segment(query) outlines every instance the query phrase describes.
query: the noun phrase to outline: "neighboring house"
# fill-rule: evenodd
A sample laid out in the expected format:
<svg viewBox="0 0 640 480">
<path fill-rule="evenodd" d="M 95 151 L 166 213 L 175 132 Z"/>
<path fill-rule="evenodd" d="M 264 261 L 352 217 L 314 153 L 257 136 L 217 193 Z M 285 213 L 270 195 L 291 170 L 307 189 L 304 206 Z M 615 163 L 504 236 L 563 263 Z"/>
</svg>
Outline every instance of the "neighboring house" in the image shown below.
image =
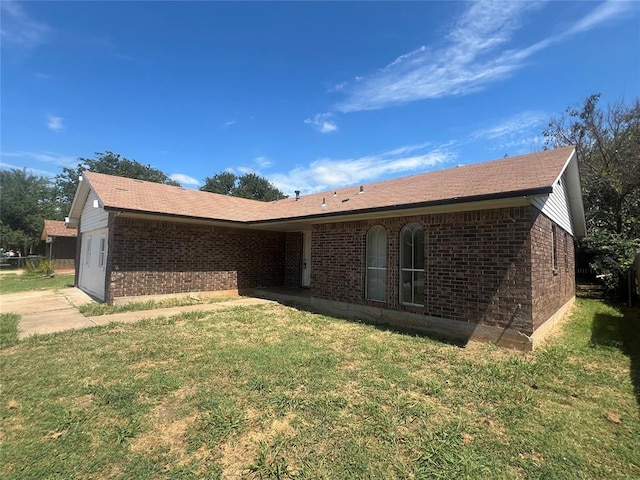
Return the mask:
<svg viewBox="0 0 640 480">
<path fill-rule="evenodd" d="M 68 269 L 73 270 L 75 267 L 77 232 L 76 228 L 67 228 L 64 221 L 48 220 L 44 220 L 44 225 L 41 237 L 41 246 L 40 251 L 43 256 L 54 261 L 55 268 L 59 270 Z"/>
<path fill-rule="evenodd" d="M 81 177 L 68 220 L 80 230 L 80 250 L 77 280 L 79 287 L 101 300 L 111 302 L 117 297 L 203 291 L 247 292 L 260 287 L 308 287 L 311 307 L 325 312 L 425 331 L 456 338 L 485 340 L 529 350 L 572 305 L 574 298 L 574 239 L 585 235 L 585 221 L 576 156 L 572 146 L 520 156 L 270 202 L 261 202 L 142 181 L 87 172 Z"/>
</svg>

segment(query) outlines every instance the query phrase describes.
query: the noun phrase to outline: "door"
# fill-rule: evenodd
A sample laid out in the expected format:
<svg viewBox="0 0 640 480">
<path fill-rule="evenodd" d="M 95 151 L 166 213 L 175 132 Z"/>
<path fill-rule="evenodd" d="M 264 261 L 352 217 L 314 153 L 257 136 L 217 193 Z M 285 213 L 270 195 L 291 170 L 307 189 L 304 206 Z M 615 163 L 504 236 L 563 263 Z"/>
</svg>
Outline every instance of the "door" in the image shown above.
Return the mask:
<svg viewBox="0 0 640 480">
<path fill-rule="evenodd" d="M 100 300 L 105 300 L 106 261 L 107 257 L 107 229 L 101 229 L 82 234 L 81 245 L 82 250 L 81 253 L 78 285 L 81 289 Z"/>
<path fill-rule="evenodd" d="M 303 232 L 303 248 L 302 271 L 302 280 L 301 285 L 304 287 L 310 287 L 311 279 L 311 232 Z"/>
</svg>

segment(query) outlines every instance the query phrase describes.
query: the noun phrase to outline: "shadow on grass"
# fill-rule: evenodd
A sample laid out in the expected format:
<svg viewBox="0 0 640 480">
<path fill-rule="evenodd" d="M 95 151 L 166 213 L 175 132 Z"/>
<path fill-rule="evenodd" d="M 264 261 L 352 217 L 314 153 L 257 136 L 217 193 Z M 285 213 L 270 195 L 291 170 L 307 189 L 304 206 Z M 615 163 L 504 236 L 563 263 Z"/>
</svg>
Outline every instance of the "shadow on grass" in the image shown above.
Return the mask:
<svg viewBox="0 0 640 480">
<path fill-rule="evenodd" d="M 593 320 L 591 340 L 592 345 L 609 347 L 621 350 L 623 354 L 629 357 L 630 361 L 630 375 L 637 403 L 640 405 L 640 309 L 633 307 L 622 306 L 618 304 L 610 304 L 621 312 L 624 316 L 614 316 L 600 313 L 596 314 Z"/>
</svg>

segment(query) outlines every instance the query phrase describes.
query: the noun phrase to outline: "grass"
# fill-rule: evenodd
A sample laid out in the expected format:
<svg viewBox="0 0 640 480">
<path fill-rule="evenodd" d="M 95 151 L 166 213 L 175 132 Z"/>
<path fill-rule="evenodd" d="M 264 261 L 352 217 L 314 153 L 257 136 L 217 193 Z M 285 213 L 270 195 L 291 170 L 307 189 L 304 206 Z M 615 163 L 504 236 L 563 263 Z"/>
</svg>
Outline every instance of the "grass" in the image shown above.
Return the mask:
<svg viewBox="0 0 640 480">
<path fill-rule="evenodd" d="M 206 296 L 202 297 L 188 296 L 178 297 L 161 300 L 150 300 L 142 302 L 131 302 L 120 305 L 101 304 L 93 303 L 80 306 L 79 311 L 86 316 L 99 316 L 125 312 L 151 310 L 161 308 L 177 307 L 194 305 L 223 302 L 239 298 L 240 297 L 218 296 Z"/>
<path fill-rule="evenodd" d="M 50 276 L 44 275 L 39 272 L 25 272 L 21 274 L 4 274 L 0 276 L 0 294 L 22 292 L 26 291 L 58 289 L 70 287 L 74 285 L 74 274 L 63 274 Z"/>
<path fill-rule="evenodd" d="M 178 479 L 201 478 L 296 479 L 478 478 L 497 479 L 619 479 L 640 477 L 639 359 L 640 345 L 637 311 L 590 300 L 580 300 L 572 318 L 549 344 L 531 354 L 507 351 L 487 345 L 470 344 L 466 348 L 275 305 L 242 307 L 211 313 L 199 312 L 30 338 L 0 352 L 2 387 L 0 402 L 1 431 L 0 476 L 5 479 L 76 478 Z"/>
<path fill-rule="evenodd" d="M 20 319 L 20 315 L 13 313 L 0 313 L 0 349 L 15 345 L 18 341 L 18 324 Z"/>
</svg>

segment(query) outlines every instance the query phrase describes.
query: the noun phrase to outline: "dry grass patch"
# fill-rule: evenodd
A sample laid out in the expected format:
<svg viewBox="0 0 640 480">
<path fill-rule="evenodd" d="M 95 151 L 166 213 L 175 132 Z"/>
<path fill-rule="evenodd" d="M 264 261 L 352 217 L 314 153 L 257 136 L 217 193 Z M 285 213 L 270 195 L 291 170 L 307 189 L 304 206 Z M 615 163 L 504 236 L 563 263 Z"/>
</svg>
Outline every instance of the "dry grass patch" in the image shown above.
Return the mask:
<svg viewBox="0 0 640 480">
<path fill-rule="evenodd" d="M 203 314 L 191 314 L 38 337 L 0 352 L 3 388 L 0 394 L 3 448 L 0 452 L 0 477 L 9 479 L 70 478 L 245 478 L 249 479 L 304 478 L 388 479 L 423 478 L 637 478 L 640 474 L 637 452 L 640 448 L 636 371 L 638 359 L 619 337 L 604 343 L 593 327 L 595 318 L 624 319 L 626 310 L 594 302 L 582 302 L 560 336 L 536 353 L 524 354 L 478 344 L 462 348 L 423 337 L 354 323 L 275 305 L 240 307 Z"/>
</svg>

